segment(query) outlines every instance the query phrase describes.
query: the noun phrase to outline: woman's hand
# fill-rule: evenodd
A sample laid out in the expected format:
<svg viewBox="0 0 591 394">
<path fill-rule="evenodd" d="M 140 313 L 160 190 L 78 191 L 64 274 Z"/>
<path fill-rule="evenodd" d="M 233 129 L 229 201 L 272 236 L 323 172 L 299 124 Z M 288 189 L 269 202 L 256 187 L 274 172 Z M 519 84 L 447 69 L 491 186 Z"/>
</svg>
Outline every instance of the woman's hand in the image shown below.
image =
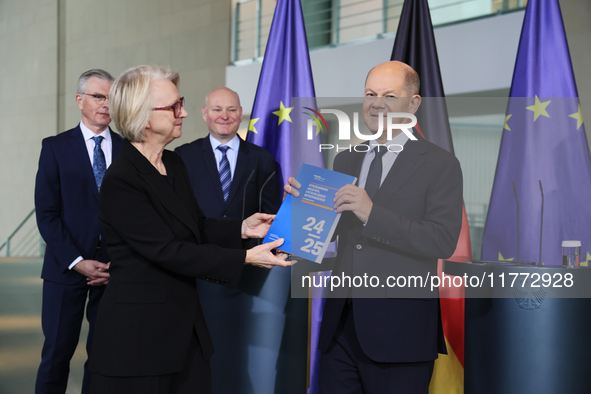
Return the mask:
<svg viewBox="0 0 591 394">
<path fill-rule="evenodd" d="M 264 238 L 272 223 L 276 215 L 265 214 L 261 213 L 256 213 L 244 220 L 242 223 L 241 233 L 242 239 L 253 238 Z"/>
<path fill-rule="evenodd" d="M 289 254 L 282 252 L 277 253 L 277 255 L 273 255 L 272 250 L 282 245 L 284 241 L 282 238 L 270 243 L 259 245 L 251 249 L 247 250 L 245 264 L 250 264 L 255 266 L 269 269 L 277 265 L 284 267 L 290 266 L 296 263 L 296 261 L 285 261 L 289 256 Z"/>
</svg>

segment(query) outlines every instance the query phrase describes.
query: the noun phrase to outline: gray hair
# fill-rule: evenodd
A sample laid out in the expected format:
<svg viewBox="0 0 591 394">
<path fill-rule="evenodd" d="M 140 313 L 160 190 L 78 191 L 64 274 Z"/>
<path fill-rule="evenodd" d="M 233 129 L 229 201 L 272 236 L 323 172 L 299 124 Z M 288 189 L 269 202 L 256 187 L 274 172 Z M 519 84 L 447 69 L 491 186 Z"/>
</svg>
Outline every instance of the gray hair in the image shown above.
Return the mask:
<svg viewBox="0 0 591 394">
<path fill-rule="evenodd" d="M 82 94 L 86 93 L 88 80 L 93 77 L 104 80 L 113 83 L 114 79 L 111 74 L 104 70 L 100 69 L 91 69 L 81 74 L 78 80 L 76 91 L 76 94 Z"/>
<path fill-rule="evenodd" d="M 169 80 L 176 86 L 178 86 L 179 78 L 179 74 L 164 67 L 153 65 L 142 65 L 127 70 L 120 75 L 115 81 L 111 87 L 110 92 L 110 114 L 115 126 L 122 136 L 131 142 L 140 142 L 146 139 L 144 132 L 145 128 L 151 116 L 154 98 L 152 96 L 150 90 L 151 83 L 155 80 L 160 79 L 165 79 Z"/>
</svg>

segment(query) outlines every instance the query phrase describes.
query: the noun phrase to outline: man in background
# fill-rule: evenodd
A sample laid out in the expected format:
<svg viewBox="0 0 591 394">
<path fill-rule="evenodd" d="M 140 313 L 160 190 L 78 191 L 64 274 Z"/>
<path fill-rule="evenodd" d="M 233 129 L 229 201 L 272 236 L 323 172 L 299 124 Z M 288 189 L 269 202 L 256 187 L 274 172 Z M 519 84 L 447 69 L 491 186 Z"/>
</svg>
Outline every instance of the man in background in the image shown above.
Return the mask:
<svg viewBox="0 0 591 394">
<path fill-rule="evenodd" d="M 107 71 L 93 68 L 79 76 L 76 93 L 76 102 L 81 111 L 81 122 L 74 128 L 43 140 L 35 188 L 35 202 L 37 222 L 40 233 L 47 245 L 41 275 L 43 281 L 42 327 L 45 338 L 36 383 L 36 393 L 66 393 L 70 362 L 77 346 L 85 309 L 90 328 L 86 342 L 87 355 L 90 355 L 93 330 L 99 303 L 109 276 L 109 256 L 103 247 L 104 237 L 102 226 L 98 218 L 98 193 L 106 169 L 118 154 L 123 139 L 109 129 L 109 91 L 114 79 Z M 89 393 L 90 375 L 87 360 L 85 364 L 82 393 Z"/>
<path fill-rule="evenodd" d="M 280 203 L 278 196 L 276 170 L 274 157 L 263 148 L 242 140 L 237 134 L 242 118 L 242 109 L 238 95 L 227 87 L 220 87 L 208 93 L 202 110 L 203 118 L 209 130 L 209 136 L 178 147 L 175 151 L 184 159 L 195 196 L 200 207 L 207 217 L 222 220 L 241 220 L 257 212 L 276 214 Z M 238 288 L 234 289 L 198 280 L 197 285 L 200 299 L 216 351 L 211 360 L 213 388 L 214 393 L 242 392 L 250 380 L 248 369 L 249 347 L 259 345 L 248 343 L 249 334 L 257 329 L 257 319 L 253 318 L 256 301 L 269 272 L 261 268 L 245 266 Z M 253 247 L 259 240 L 250 240 L 244 247 Z"/>
</svg>

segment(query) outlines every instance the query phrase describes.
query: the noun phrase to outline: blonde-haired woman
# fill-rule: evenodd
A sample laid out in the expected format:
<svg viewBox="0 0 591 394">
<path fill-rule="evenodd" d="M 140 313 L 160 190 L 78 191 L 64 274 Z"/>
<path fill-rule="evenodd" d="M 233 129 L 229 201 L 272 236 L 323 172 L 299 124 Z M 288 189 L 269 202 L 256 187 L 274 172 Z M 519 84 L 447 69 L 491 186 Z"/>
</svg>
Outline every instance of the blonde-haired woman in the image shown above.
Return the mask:
<svg viewBox="0 0 591 394">
<path fill-rule="evenodd" d="M 187 114 L 177 88 L 179 74 L 157 66 L 140 66 L 125 71 L 114 83 L 110 92 L 110 112 L 115 125 L 125 139 L 119 156 L 108 169 L 103 180 L 99 201 L 100 218 L 105 230 L 107 247 L 111 258 L 110 272 L 111 278 L 100 305 L 95 329 L 90 367 L 92 372 L 91 393 L 211 393 L 209 358 L 214 351 L 199 302 L 194 277 L 223 285 L 236 285 L 245 263 L 269 268 L 275 265 L 288 266 L 284 256 L 275 256 L 270 251 L 282 244 L 281 240 L 245 251 L 240 249 L 244 238 L 264 236 L 273 218 L 271 215 L 257 214 L 241 222 L 218 222 L 204 217 L 195 200 L 183 162 L 177 155 L 165 149 L 166 145 L 182 135 L 182 123 Z"/>
</svg>

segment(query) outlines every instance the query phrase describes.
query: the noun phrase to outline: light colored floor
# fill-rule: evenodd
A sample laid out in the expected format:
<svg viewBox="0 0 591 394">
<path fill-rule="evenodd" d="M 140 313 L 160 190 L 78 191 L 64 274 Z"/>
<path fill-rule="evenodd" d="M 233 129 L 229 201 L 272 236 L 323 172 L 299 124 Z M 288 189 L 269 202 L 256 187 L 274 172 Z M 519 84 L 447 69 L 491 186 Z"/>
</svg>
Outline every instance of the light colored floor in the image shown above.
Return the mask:
<svg viewBox="0 0 591 394">
<path fill-rule="evenodd" d="M 36 374 L 40 359 L 43 338 L 40 315 L 41 307 L 42 282 L 40 275 L 42 262 L 40 258 L 0 258 L 0 394 L 33 394 L 34 390 Z M 88 328 L 86 320 L 82 330 L 80 342 L 71 363 L 71 370 L 67 394 L 80 394 L 84 362 L 86 357 L 84 346 Z"/>
</svg>

